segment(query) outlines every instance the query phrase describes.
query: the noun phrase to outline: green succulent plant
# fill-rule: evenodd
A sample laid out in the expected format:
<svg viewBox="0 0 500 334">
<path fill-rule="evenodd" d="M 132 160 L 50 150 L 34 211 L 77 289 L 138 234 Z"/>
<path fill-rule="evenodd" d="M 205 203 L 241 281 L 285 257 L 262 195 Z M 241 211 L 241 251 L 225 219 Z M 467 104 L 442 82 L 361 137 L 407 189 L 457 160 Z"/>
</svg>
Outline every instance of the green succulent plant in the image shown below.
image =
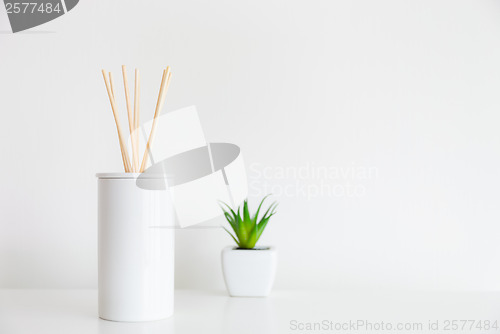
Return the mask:
<svg viewBox="0 0 500 334">
<path fill-rule="evenodd" d="M 234 236 L 227 228 L 223 227 L 231 236 L 238 246 L 238 248 L 246 249 L 250 249 L 254 248 L 272 216 L 276 213 L 275 210 L 278 204 L 274 202 L 270 205 L 262 217 L 259 220 L 259 213 L 264 202 L 269 195 L 267 195 L 262 199 L 256 212 L 253 216 L 249 213 L 248 200 L 245 200 L 243 204 L 239 206 L 236 212 L 228 205 L 222 202 L 221 208 L 223 211 L 226 219 L 234 232 Z"/>
</svg>

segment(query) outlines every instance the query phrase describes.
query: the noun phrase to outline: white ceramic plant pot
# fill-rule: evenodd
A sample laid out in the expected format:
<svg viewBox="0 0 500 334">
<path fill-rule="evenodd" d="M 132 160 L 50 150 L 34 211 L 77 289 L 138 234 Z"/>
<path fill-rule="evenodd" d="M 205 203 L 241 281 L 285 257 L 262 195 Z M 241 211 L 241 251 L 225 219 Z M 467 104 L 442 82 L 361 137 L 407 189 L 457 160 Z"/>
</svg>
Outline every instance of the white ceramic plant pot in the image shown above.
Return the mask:
<svg viewBox="0 0 500 334">
<path fill-rule="evenodd" d="M 260 247 L 253 249 L 239 249 L 233 246 L 228 246 L 223 249 L 221 253 L 223 274 L 227 289 L 230 295 L 236 297 L 264 297 L 270 294 L 274 281 L 276 271 L 277 257 L 277 253 L 275 247 Z"/>
<path fill-rule="evenodd" d="M 137 186 L 136 181 L 139 174 L 125 173 L 97 174 L 98 180 L 98 259 L 99 317 L 107 320 L 133 322 L 159 320 L 173 315 L 174 281 L 174 229 L 161 227 L 172 226 L 173 210 L 167 190 L 146 190 Z M 149 179 L 141 179 L 143 185 L 158 183 L 159 177 Z"/>
</svg>

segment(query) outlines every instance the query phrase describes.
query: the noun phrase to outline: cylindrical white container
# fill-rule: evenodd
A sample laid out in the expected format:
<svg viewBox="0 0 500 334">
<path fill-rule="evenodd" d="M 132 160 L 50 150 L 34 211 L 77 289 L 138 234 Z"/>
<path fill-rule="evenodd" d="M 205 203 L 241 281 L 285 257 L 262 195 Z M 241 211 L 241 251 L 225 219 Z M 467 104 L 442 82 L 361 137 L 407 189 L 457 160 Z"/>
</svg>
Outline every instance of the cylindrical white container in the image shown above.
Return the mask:
<svg viewBox="0 0 500 334">
<path fill-rule="evenodd" d="M 148 190 L 148 184 L 152 184 L 149 189 L 157 189 L 156 185 L 160 182 L 162 177 L 141 178 L 141 188 L 136 183 L 139 174 L 129 173 L 99 173 L 98 178 L 98 261 L 99 317 L 105 320 L 135 322 L 157 320 L 167 318 L 173 314 L 174 289 L 174 214 L 171 200 L 167 189 Z"/>
</svg>

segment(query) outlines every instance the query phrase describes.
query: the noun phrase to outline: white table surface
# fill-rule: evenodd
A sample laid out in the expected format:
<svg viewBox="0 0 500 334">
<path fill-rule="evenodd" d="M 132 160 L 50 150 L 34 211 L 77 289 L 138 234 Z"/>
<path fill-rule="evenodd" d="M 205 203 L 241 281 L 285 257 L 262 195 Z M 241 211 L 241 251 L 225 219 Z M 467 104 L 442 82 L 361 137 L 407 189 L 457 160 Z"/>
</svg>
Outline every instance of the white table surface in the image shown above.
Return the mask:
<svg viewBox="0 0 500 334">
<path fill-rule="evenodd" d="M 500 321 L 500 292 L 420 292 L 379 290 L 375 291 L 274 291 L 269 298 L 229 298 L 225 291 L 209 291 L 177 290 L 175 297 L 175 315 L 169 319 L 146 323 L 119 323 L 102 320 L 97 317 L 97 290 L 0 290 L 0 334 L 96 334 L 114 333 L 118 334 L 191 333 L 207 334 L 212 333 L 251 334 L 272 333 L 382 333 L 500 333 L 500 329 L 481 330 L 474 328 L 443 331 L 446 320 L 481 320 Z M 308 322 L 324 322 L 342 324 L 359 320 L 371 322 L 372 326 L 384 322 L 386 327 L 389 322 L 394 326 L 408 322 L 422 324 L 422 330 L 369 330 L 365 327 L 335 330 L 299 330 L 299 323 L 306 327 Z M 428 330 L 428 321 L 439 321 L 440 331 Z"/>
</svg>

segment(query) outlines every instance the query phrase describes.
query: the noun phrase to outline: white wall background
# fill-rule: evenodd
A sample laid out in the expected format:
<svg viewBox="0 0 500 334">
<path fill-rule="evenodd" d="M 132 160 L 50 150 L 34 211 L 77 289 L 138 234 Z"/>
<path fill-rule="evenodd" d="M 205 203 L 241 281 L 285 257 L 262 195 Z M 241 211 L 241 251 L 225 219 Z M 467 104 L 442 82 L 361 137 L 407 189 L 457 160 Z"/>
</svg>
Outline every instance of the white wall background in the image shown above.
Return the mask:
<svg viewBox="0 0 500 334">
<path fill-rule="evenodd" d="M 121 161 L 113 119 L 99 69 L 113 70 L 118 80 L 121 63 L 143 70 L 143 120 L 152 113 L 162 68 L 169 63 L 175 71 L 165 111 L 193 104 L 198 106 L 208 140 L 234 142 L 243 148 L 253 196 L 271 186 L 282 206 L 261 241 L 280 247 L 280 260 L 276 288 L 323 288 L 385 286 L 420 289 L 500 289 L 500 37 L 500 1 L 400 1 L 262 0 L 108 1 L 86 0 L 61 18 L 24 33 L 13 34 L 4 31 L 0 35 L 0 173 L 0 288 L 96 288 L 96 172 L 121 170 Z M 176 285 L 181 288 L 223 289 L 219 258 L 221 249 L 232 240 L 221 230 L 181 230 L 176 235 Z M 345 174 L 321 179 L 308 174 L 326 168 Z M 355 186 L 363 194 L 341 195 L 348 186 Z M 347 174 L 351 169 L 375 171 L 367 176 Z M 5 10 L 0 9 L 0 27 L 7 31 Z M 291 174 L 302 169 L 298 181 Z"/>
</svg>

